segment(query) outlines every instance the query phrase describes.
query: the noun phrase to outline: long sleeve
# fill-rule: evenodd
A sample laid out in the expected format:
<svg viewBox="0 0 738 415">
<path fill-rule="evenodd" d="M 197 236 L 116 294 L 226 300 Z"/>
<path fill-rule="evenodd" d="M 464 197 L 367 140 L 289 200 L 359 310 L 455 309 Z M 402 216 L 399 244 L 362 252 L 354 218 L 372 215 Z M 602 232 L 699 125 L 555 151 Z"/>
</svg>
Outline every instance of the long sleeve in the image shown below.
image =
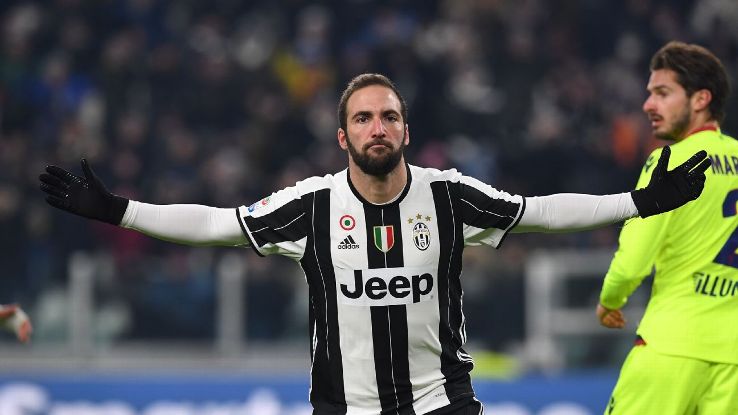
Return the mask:
<svg viewBox="0 0 738 415">
<path fill-rule="evenodd" d="M 237 210 L 190 204 L 156 205 L 130 200 L 120 226 L 139 231 L 155 238 L 182 244 L 200 246 L 247 246 L 247 241 L 241 229 L 237 216 Z"/>
<path fill-rule="evenodd" d="M 656 257 L 665 237 L 668 224 L 673 212 L 668 212 L 663 214 L 652 216 L 645 219 L 639 217 L 627 221 L 620 234 L 618 250 L 615 254 L 605 278 L 600 295 L 600 303 L 608 309 L 619 309 L 625 305 L 628 298 L 650 273 L 654 265 Z M 660 156 L 661 149 L 657 149 L 650 156 L 646 162 L 636 185 L 637 190 L 644 187 L 649 183 L 653 171 L 651 167 Z"/>
<path fill-rule="evenodd" d="M 619 246 L 604 280 L 599 302 L 608 309 L 618 309 L 624 306 L 628 298 L 641 283 L 651 272 L 658 251 L 662 246 L 662 242 L 667 230 L 667 225 L 671 216 L 667 213 L 643 219 L 635 218 L 627 222 L 620 233 Z"/>
<path fill-rule="evenodd" d="M 630 193 L 615 194 L 599 196 L 583 194 L 556 194 L 547 196 L 526 198 L 526 209 L 519 223 L 510 231 L 516 233 L 533 232 L 570 232 L 591 229 L 611 224 L 636 216 L 638 213 Z"/>
</svg>

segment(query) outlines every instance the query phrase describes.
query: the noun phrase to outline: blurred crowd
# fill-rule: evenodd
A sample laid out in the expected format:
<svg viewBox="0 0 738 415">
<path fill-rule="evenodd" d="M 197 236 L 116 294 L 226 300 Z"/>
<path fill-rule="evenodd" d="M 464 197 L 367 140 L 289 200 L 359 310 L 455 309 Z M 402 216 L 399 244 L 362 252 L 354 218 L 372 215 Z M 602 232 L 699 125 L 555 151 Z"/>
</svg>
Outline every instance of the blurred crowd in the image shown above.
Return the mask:
<svg viewBox="0 0 738 415">
<path fill-rule="evenodd" d="M 247 205 L 302 178 L 343 170 L 347 160 L 336 144 L 336 103 L 347 81 L 361 72 L 381 72 L 393 78 L 408 101 L 411 144 L 406 155 L 411 164 L 442 168 L 454 167 L 504 190 L 529 196 L 562 192 L 613 193 L 631 189 L 646 155 L 660 143 L 651 138 L 642 109 L 650 55 L 669 39 L 696 42 L 712 48 L 734 75 L 738 66 L 738 4 L 732 0 L 398 0 L 254 1 L 232 0 L 60 0 L 30 1 L 2 0 L 0 12 L 0 303 L 20 302 L 34 315 L 37 339 L 61 337 L 70 254 L 83 251 L 110 257 L 110 270 L 96 282 L 96 307 L 109 318 L 101 330 L 110 341 L 153 339 L 212 339 L 217 265 L 227 249 L 181 247 L 156 241 L 132 232 L 72 217 L 48 208 L 37 186 L 37 176 L 48 163 L 79 171 L 79 159 L 84 156 L 114 193 L 152 203 L 198 203 L 224 207 Z M 468 322 L 470 338 L 498 350 L 523 336 L 522 265 L 528 253 L 540 247 L 614 247 L 618 231 L 616 225 L 599 231 L 567 235 L 513 235 L 499 251 L 469 250 L 465 270 L 466 308 L 480 317 Z M 246 295 L 247 337 L 255 341 L 305 340 L 308 298 L 299 267 L 284 259 L 260 259 L 244 249 L 248 270 Z M 723 129 L 736 135 L 738 123 L 734 98 Z"/>
</svg>

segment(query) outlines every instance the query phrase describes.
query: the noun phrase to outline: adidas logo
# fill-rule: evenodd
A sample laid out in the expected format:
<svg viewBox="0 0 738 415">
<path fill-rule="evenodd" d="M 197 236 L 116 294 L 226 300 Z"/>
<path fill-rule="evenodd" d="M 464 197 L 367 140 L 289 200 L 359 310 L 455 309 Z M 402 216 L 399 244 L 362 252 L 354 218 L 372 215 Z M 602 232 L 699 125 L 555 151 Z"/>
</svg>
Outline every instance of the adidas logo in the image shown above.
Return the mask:
<svg viewBox="0 0 738 415">
<path fill-rule="evenodd" d="M 339 243 L 337 247 L 339 250 L 344 249 L 358 249 L 359 245 L 355 242 L 351 235 L 348 235 L 344 240 Z"/>
</svg>

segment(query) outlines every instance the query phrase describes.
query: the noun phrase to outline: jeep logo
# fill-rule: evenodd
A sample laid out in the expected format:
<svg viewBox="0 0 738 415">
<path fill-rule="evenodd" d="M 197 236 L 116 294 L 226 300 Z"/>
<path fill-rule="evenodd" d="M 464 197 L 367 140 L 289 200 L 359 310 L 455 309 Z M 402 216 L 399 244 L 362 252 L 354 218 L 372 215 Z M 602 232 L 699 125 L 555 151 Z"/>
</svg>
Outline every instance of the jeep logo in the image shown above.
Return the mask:
<svg viewBox="0 0 738 415">
<path fill-rule="evenodd" d="M 408 276 L 402 274 L 410 270 L 406 268 L 384 268 L 386 269 L 354 270 L 352 279 L 347 269 L 342 275 L 342 279 L 337 274 L 337 281 L 339 282 L 340 290 L 344 297 L 342 302 L 355 305 L 394 305 L 416 303 L 433 299 L 434 278 L 429 272 L 415 272 Z"/>
</svg>

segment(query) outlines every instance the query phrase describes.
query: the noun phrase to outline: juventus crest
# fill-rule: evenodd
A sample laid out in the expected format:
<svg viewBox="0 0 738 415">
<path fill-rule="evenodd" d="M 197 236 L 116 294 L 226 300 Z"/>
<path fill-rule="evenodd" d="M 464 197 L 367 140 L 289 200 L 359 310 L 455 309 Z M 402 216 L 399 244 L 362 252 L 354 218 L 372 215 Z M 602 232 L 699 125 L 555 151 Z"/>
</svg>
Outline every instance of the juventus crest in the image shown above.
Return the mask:
<svg viewBox="0 0 738 415">
<path fill-rule="evenodd" d="M 414 225 L 413 230 L 413 240 L 415 245 L 419 250 L 424 251 L 430 246 L 431 237 L 430 236 L 430 231 L 427 225 L 423 222 L 419 222 Z"/>
<path fill-rule="evenodd" d="M 419 213 L 417 215 L 408 219 L 408 224 L 413 224 L 413 231 L 412 239 L 417 249 L 424 251 L 430 246 L 431 240 L 431 233 L 429 228 L 425 222 L 429 222 L 431 221 L 431 216 L 424 216 Z"/>
</svg>

